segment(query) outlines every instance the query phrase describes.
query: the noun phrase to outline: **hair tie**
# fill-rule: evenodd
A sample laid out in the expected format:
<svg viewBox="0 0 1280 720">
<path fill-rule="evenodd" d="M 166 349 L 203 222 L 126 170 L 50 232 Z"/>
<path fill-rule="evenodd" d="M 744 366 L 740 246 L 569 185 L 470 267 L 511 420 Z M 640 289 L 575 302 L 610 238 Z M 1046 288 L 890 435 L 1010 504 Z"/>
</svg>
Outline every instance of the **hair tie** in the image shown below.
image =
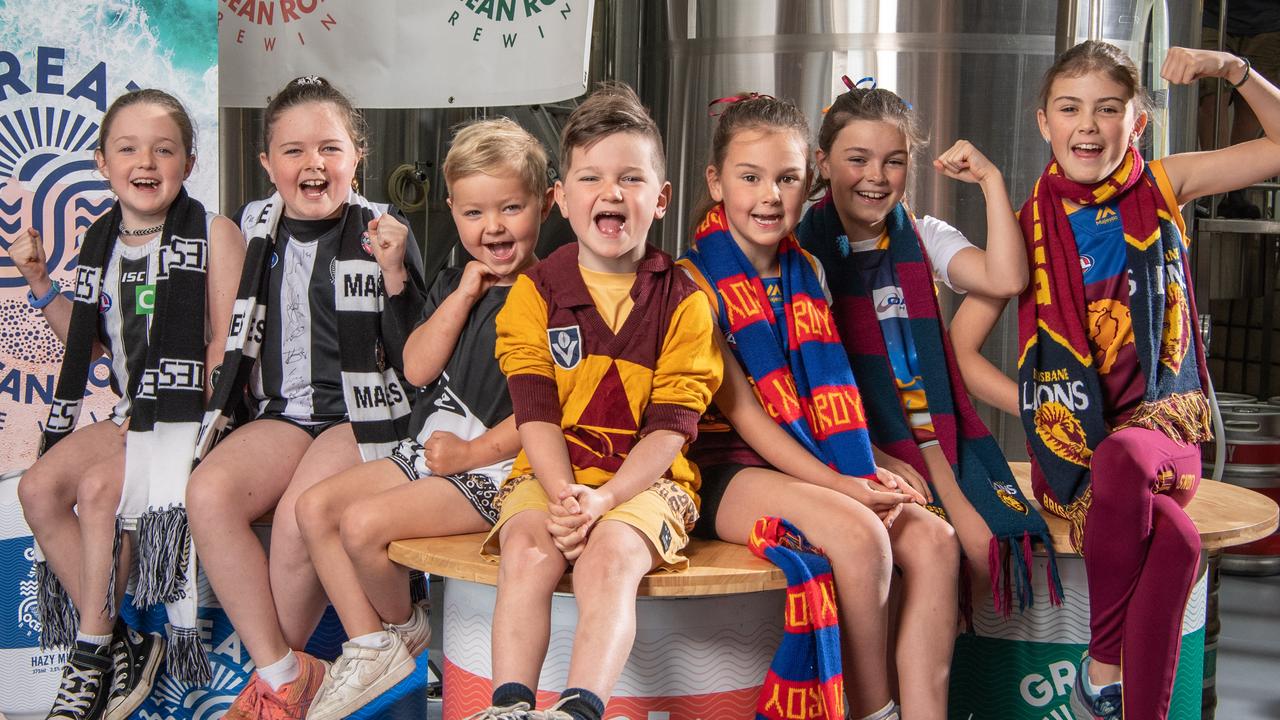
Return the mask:
<svg viewBox="0 0 1280 720">
<path fill-rule="evenodd" d="M 873 76 L 865 76 L 856 81 L 852 81 L 847 75 L 842 75 L 841 79 L 848 89 L 851 90 L 857 89 L 865 82 L 870 82 L 869 90 L 873 90 L 877 88 L 877 82 Z"/>
<path fill-rule="evenodd" d="M 752 91 L 748 93 L 731 96 L 727 96 L 715 99 L 708 103 L 708 115 L 711 117 L 716 117 L 723 113 L 724 109 L 718 110 L 714 109 L 719 105 L 731 105 L 741 101 L 760 99 L 775 99 L 773 96 Z"/>
</svg>

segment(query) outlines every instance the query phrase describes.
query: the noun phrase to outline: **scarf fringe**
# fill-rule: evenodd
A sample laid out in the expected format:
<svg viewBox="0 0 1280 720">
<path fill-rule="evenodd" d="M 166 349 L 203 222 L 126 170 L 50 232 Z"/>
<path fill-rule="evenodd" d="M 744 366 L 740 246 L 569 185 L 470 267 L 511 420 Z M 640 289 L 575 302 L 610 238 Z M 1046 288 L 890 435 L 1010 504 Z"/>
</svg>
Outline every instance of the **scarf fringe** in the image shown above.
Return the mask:
<svg viewBox="0 0 1280 720">
<path fill-rule="evenodd" d="M 410 595 L 411 603 L 415 604 L 428 599 L 429 595 L 429 588 L 427 576 L 422 572 L 418 570 L 411 570 L 409 575 L 410 583 Z"/>
<path fill-rule="evenodd" d="M 79 621 L 79 615 L 64 587 L 45 561 L 38 561 L 34 563 L 37 586 L 37 613 L 41 628 L 40 639 L 40 650 L 46 650 L 71 647 L 75 639 Z"/>
<path fill-rule="evenodd" d="M 1013 613 L 1013 599 L 1017 598 L 1018 613 L 1024 612 L 1034 604 L 1034 591 L 1032 580 L 1034 569 L 1033 538 L 1030 532 L 1023 532 L 1021 536 L 999 538 L 992 536 L 988 551 L 988 562 L 994 610 L 996 614 L 1008 619 Z M 1047 555 L 1046 577 L 1051 605 L 1060 607 L 1063 603 L 1063 591 L 1051 539 L 1047 532 L 1034 537 L 1043 544 Z"/>
<path fill-rule="evenodd" d="M 105 598 L 102 612 L 109 618 L 117 618 L 116 596 L 118 568 L 121 552 L 123 535 L 124 531 L 121 517 L 117 516 L 115 522 L 115 529 L 113 539 L 111 561 Z"/>
<path fill-rule="evenodd" d="M 208 685 L 212 677 L 212 672 L 210 662 L 201 642 L 198 630 L 194 628 L 183 628 L 167 625 L 166 665 L 168 674 L 178 681 L 194 686 Z"/>
<path fill-rule="evenodd" d="M 1179 394 L 1172 394 L 1158 400 L 1142 402 L 1127 421 L 1115 429 L 1139 427 L 1157 431 L 1182 444 L 1202 443 L 1212 439 L 1212 412 L 1207 399 L 1201 390 L 1194 390 Z"/>
<path fill-rule="evenodd" d="M 134 596 L 134 606 L 140 609 L 156 604 L 174 602 L 186 597 L 185 587 L 188 573 L 190 532 L 185 509 L 179 505 L 162 510 L 148 510 L 137 519 L 139 576 Z"/>
</svg>

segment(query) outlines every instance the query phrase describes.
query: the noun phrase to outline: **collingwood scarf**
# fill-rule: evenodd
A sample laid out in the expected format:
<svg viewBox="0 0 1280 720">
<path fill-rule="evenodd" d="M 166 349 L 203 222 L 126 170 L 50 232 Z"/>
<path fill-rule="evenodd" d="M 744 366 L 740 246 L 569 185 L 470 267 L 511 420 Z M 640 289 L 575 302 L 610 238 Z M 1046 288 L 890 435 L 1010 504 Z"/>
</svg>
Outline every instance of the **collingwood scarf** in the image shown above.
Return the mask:
<svg viewBox="0 0 1280 720">
<path fill-rule="evenodd" d="M 1194 320 L 1196 316 L 1182 219 L 1176 207 L 1169 207 L 1153 176 L 1133 147 L 1113 175 L 1094 185 L 1081 185 L 1066 178 L 1055 160 L 1049 163 L 1019 215 L 1031 256 L 1032 283 L 1019 299 L 1019 384 L 1021 416 L 1033 458 L 1033 480 L 1047 510 L 1070 521 L 1073 547 L 1082 548 L 1084 523 L 1090 502 L 1090 460 L 1095 447 L 1114 430 L 1128 425 L 1153 429 L 1183 444 L 1210 439 L 1210 409 L 1202 390 L 1207 382 L 1204 355 Z M 1116 201 L 1124 235 L 1127 267 L 1132 287 L 1128 300 L 1137 357 L 1145 384 L 1143 400 L 1121 427 L 1111 428 L 1086 326 L 1088 315 L 1080 259 L 1063 200 L 1082 206 L 1104 205 Z"/>
<path fill-rule="evenodd" d="M 929 412 L 940 447 L 964 496 L 983 518 L 992 534 L 988 555 L 995 612 L 1009 614 L 1015 594 L 1021 611 L 1033 602 L 1031 540 L 1039 540 L 1049 553 L 1048 582 L 1051 603 L 1061 602 L 1048 526 L 1023 495 L 1002 453 L 971 404 L 940 316 L 932 271 L 913 219 L 900 202 L 887 217 L 888 251 L 895 282 L 902 291 Z M 909 463 L 925 479 L 929 474 L 905 413 L 872 294 L 849 251 L 848 241 L 830 192 L 808 211 L 796 230 L 805 245 L 823 264 L 833 296 L 833 309 L 849 360 L 863 393 L 872 441 L 882 450 Z M 930 509 L 945 517 L 937 489 Z"/>
<path fill-rule="evenodd" d="M 748 546 L 755 555 L 771 562 L 783 570 L 788 584 L 784 620 L 784 635 L 763 682 L 757 706 L 756 720 L 780 720 L 797 717 L 813 719 L 842 720 L 845 716 L 838 608 L 832 570 L 829 562 L 819 549 L 811 545 L 800 531 L 783 519 L 763 516 L 757 520 L 748 539 Z M 796 715 L 796 690 L 802 690 L 808 705 L 800 715 Z"/>
<path fill-rule="evenodd" d="M 165 602 L 170 625 L 167 662 L 174 677 L 197 684 L 208 680 L 208 665 L 196 629 L 196 569 L 184 505 L 186 483 L 192 467 L 204 404 L 206 285 L 208 257 L 207 219 L 205 208 L 182 189 L 168 210 L 160 242 L 154 316 L 150 325 L 145 368 L 132 399 L 126 443 L 123 493 L 119 506 L 113 554 L 118 556 L 122 530 L 137 528 L 138 581 L 133 602 L 140 608 Z M 42 441 L 45 450 L 71 433 L 79 414 L 90 368 L 92 347 L 97 337 L 101 284 L 119 233 L 121 213 L 118 202 L 106 215 L 94 223 L 86 233 L 79 257 L 73 305 L 63 364 Z M 75 638 L 76 616 L 63 590 L 37 553 L 43 647 L 69 645 Z M 104 607 L 113 615 L 116 577 L 114 562 Z"/>
<path fill-rule="evenodd" d="M 380 317 L 385 301 L 382 274 L 368 247 L 367 227 L 370 220 L 382 214 L 383 209 L 352 191 L 341 218 L 334 287 L 338 332 L 338 349 L 345 404 L 362 459 L 368 461 L 388 456 L 402 438 L 408 436 L 409 398 L 395 371 L 387 362 L 380 330 Z M 205 417 L 198 444 L 198 453 L 202 456 L 226 427 L 238 406 L 260 353 L 267 306 L 273 299 L 261 296 L 269 290 L 270 258 L 276 244 L 284 203 L 278 192 L 266 200 L 249 203 L 242 213 L 242 227 L 248 246 L 220 375 Z M 420 270 L 407 261 L 410 286 L 421 288 Z"/>
<path fill-rule="evenodd" d="M 843 474 L 867 478 L 875 477 L 875 467 L 860 394 L 833 323 L 824 291 L 807 255 L 790 234 L 779 246 L 780 277 L 786 321 L 785 340 L 759 276 L 730 234 L 721 204 L 714 207 L 696 230 L 694 242 L 680 262 L 715 290 L 719 306 L 719 329 L 730 336 L 734 355 L 753 381 L 768 414 L 808 451 Z"/>
</svg>

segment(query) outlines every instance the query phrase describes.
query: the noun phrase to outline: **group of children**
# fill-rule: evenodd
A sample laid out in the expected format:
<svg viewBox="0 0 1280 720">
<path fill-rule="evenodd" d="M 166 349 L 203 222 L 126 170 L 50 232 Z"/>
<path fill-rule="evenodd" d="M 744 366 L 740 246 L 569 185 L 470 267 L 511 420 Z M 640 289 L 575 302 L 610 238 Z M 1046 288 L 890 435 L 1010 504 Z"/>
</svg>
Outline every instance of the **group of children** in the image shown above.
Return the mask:
<svg viewBox="0 0 1280 720">
<path fill-rule="evenodd" d="M 1047 537 L 965 392 L 1024 417 L 1041 504 L 1074 522 L 1090 576 L 1093 637 L 1072 697 L 1080 718 L 1162 718 L 1168 709 L 1181 612 L 1198 560 L 1198 536 L 1182 510 L 1199 478 L 1197 442 L 1208 434 L 1204 356 L 1196 333 L 1180 205 L 1280 173 L 1280 92 L 1231 54 L 1172 48 L 1163 73 L 1173 83 L 1224 77 L 1262 118 L 1266 139 L 1145 164 L 1134 148 L 1148 118 L 1133 63 L 1112 46 L 1091 41 L 1066 52 L 1046 75 L 1037 121 L 1054 157 L 1018 217 L 997 167 L 964 140 L 933 161 L 939 174 L 981 187 L 988 207 L 985 251 L 940 219 L 912 216 L 903 198 L 924 134 L 911 107 L 890 91 L 853 85 L 827 109 L 812 152 L 806 114 L 787 101 L 749 92 L 720 102 L 703 210 L 689 218 L 691 247 L 678 262 L 646 242 L 651 225 L 665 216 L 671 192 L 660 131 L 629 87 L 605 85 L 576 108 L 562 132 L 557 182 L 548 188 L 548 157 L 536 139 L 507 119 L 480 121 L 457 132 L 443 168 L 451 212 L 470 262 L 424 283 L 417 245 L 402 214 L 353 190 L 367 135 L 351 102 L 320 77 L 294 79 L 267 106 L 261 161 L 277 191 L 228 220 L 207 212 L 182 189 L 196 155 L 189 118 L 172 97 L 150 89 L 125 94 L 104 115 L 96 158 L 118 201 L 84 236 L 74 292 L 67 296 L 49 278 L 39 235 L 27 230 L 7 250 L 67 353 L 46 432 L 47 450 L 23 478 L 19 495 L 38 544 L 44 642 L 72 646 L 50 719 L 125 719 L 147 694 L 161 657 L 182 680 L 208 680 L 208 664 L 194 629 L 195 555 L 257 668 L 227 718 L 343 718 L 407 676 L 431 637 L 424 603 L 412 599 L 408 571 L 387 559 L 396 538 L 489 531 L 482 552 L 501 558 L 493 631 L 493 702 L 477 719 L 599 720 L 634 640 L 636 587 L 648 571 L 681 568 L 691 534 L 745 545 L 759 516 L 784 517 L 828 556 L 837 587 L 847 707 L 826 707 L 828 718 L 944 718 L 957 619 L 971 591 L 990 585 L 998 608 L 1029 599 L 1029 578 L 1017 576 L 1031 540 Z M 552 590 L 570 565 L 580 614 L 565 692 L 551 708 L 534 709 L 538 675 L 549 641 Z M 1020 295 L 1020 380 L 1015 385 L 978 352 L 1007 298 Z M 90 359 L 107 352 L 120 401 L 111 418 L 73 431 Z M 116 612 L 136 556 L 135 602 L 169 607 L 168 639 L 127 629 Z M 332 665 L 301 651 L 329 601 L 350 637 Z M 532 251 L 554 201 L 578 239 L 539 261 Z M 937 305 L 934 280 L 969 294 L 948 334 Z M 269 554 L 250 523 L 274 508 Z M 1068 408 L 1052 384 L 1072 384 L 1084 402 Z M 139 303 L 139 287 L 155 291 L 154 309 Z"/>
</svg>

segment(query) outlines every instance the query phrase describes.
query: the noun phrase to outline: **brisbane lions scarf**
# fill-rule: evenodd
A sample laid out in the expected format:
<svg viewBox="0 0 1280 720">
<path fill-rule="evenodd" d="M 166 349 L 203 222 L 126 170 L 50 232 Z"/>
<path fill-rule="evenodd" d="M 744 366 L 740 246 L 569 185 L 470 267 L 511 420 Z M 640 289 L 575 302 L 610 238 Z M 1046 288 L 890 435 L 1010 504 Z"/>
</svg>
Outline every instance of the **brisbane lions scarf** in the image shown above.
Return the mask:
<svg viewBox="0 0 1280 720">
<path fill-rule="evenodd" d="M 1209 406 L 1202 390 L 1207 382 L 1205 358 L 1196 327 L 1185 228 L 1177 207 L 1169 207 L 1153 175 L 1133 147 L 1113 175 L 1092 186 L 1069 181 L 1055 160 L 1049 163 L 1019 215 L 1031 258 L 1032 282 L 1019 299 L 1019 384 L 1021 416 L 1033 458 L 1033 480 L 1047 510 L 1070 521 L 1073 547 L 1082 548 L 1085 517 L 1090 503 L 1090 460 L 1095 447 L 1115 429 L 1108 427 L 1101 384 L 1086 325 L 1090 316 L 1077 247 L 1063 200 L 1082 206 L 1105 205 L 1117 200 L 1131 289 L 1128 300 L 1137 357 L 1145 384 L 1143 400 L 1123 426 L 1138 426 L 1158 431 L 1181 443 L 1203 442 L 1211 437 Z"/>
<path fill-rule="evenodd" d="M 1031 540 L 1040 540 L 1049 554 L 1050 602 L 1059 602 L 1059 589 L 1047 525 L 1022 494 L 1003 454 L 971 404 L 940 316 L 932 270 L 910 212 L 900 202 L 887 218 L 888 250 L 896 284 L 901 288 L 928 407 L 937 440 L 966 499 L 983 518 L 992 534 L 988 554 L 994 607 L 997 613 L 1009 614 L 1015 594 L 1021 611 L 1033 602 Z M 809 210 L 796 229 L 806 248 L 822 262 L 833 297 L 832 310 L 854 374 L 862 388 L 872 441 L 882 450 L 909 463 L 923 478 L 929 478 L 924 458 L 914 438 L 898 392 L 894 372 L 871 292 L 849 252 L 848 241 L 830 192 Z M 931 511 L 947 517 L 935 488 Z"/>
<path fill-rule="evenodd" d="M 812 719 L 843 720 L 845 714 L 838 611 L 832 569 L 821 550 L 811 545 L 800 531 L 783 519 L 763 516 L 757 520 L 748 541 L 749 548 L 755 555 L 771 562 L 783 570 L 788 584 L 784 616 L 784 635 L 764 680 L 757 706 L 757 720 L 781 720 L 798 717 Z M 802 698 L 803 708 L 796 708 L 796 697 Z"/>
<path fill-rule="evenodd" d="M 134 594 L 134 604 L 141 608 L 165 602 L 170 625 L 167 661 L 171 673 L 183 680 L 200 683 L 208 678 L 207 664 L 196 628 L 195 559 L 184 504 L 186 483 L 194 462 L 196 440 L 204 407 L 206 286 L 208 258 L 207 218 L 205 208 L 182 189 L 167 212 L 160 242 L 154 311 L 150 326 L 145 369 L 133 391 L 126 442 L 124 482 L 113 551 L 118 555 L 122 530 L 137 529 L 138 582 Z M 45 450 L 67 436 L 75 426 L 83 400 L 99 318 L 102 281 L 120 230 L 121 214 L 119 203 L 89 228 L 81 248 L 65 356 L 43 439 Z M 75 638 L 76 616 L 62 589 L 40 559 L 37 566 L 43 646 L 69 645 Z M 114 615 L 115 563 L 104 606 Z"/>
<path fill-rule="evenodd" d="M 386 212 L 386 206 L 374 204 L 352 191 L 341 220 L 334 286 L 339 346 L 333 349 L 339 355 L 345 404 L 363 461 L 387 457 L 403 437 L 408 437 L 409 397 L 398 376 L 396 368 L 386 362 L 389 350 L 398 358 L 401 348 L 388 348 L 381 335 L 380 318 L 386 298 L 381 271 L 368 246 L 368 221 Z M 269 286 L 271 252 L 275 249 L 284 203 L 278 192 L 269 199 L 249 203 L 243 211 L 241 225 L 249 244 L 220 374 L 201 432 L 198 451 L 202 456 L 224 430 L 237 408 L 260 352 L 266 320 L 267 304 L 277 299 L 262 296 Z M 416 254 L 406 251 L 407 292 L 419 292 L 423 285 L 420 268 L 412 260 Z"/>
<path fill-rule="evenodd" d="M 779 244 L 778 253 L 785 328 L 779 327 L 761 279 L 732 237 L 724 218 L 723 205 L 715 206 L 696 229 L 694 242 L 681 261 L 699 283 L 714 288 L 719 306 L 719 328 L 726 336 L 735 356 L 753 382 L 768 414 L 812 454 L 843 474 L 871 479 L 876 474 L 862 401 L 835 328 L 825 294 L 808 255 L 790 234 Z"/>
</svg>

